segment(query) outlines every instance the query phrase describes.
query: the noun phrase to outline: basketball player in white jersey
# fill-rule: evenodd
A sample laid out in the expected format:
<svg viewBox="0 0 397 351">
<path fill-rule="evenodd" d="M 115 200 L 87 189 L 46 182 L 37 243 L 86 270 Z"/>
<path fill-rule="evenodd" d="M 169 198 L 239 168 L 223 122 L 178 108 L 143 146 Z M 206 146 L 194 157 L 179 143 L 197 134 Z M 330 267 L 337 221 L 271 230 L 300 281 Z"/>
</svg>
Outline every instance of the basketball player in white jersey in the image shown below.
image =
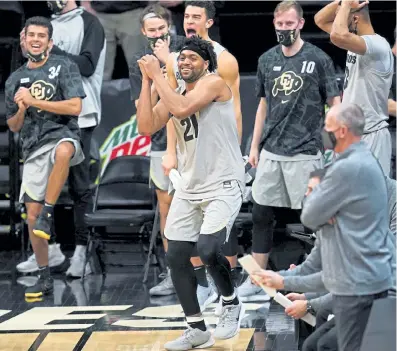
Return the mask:
<svg viewBox="0 0 397 351">
<path fill-rule="evenodd" d="M 385 174 L 389 176 L 391 168 L 391 138 L 388 129 L 388 98 L 393 76 L 393 55 L 389 44 L 386 39 L 375 33 L 370 20 L 368 1 L 355 0 L 351 1 L 344 0 L 331 2 L 316 14 L 315 21 L 318 27 L 330 34 L 331 42 L 338 47 L 348 51 L 347 55 L 344 88 L 342 104 L 357 104 L 363 109 L 366 120 L 364 133 L 362 140 L 368 144 L 372 152 L 380 163 Z"/>
<path fill-rule="evenodd" d="M 221 45 L 210 38 L 208 32 L 211 26 L 213 25 L 216 12 L 215 7 L 212 1 L 186 1 L 184 19 L 184 28 L 187 39 L 197 35 L 206 40 L 212 43 L 217 57 L 218 67 L 216 73 L 225 80 L 233 93 L 234 107 L 240 144 L 242 136 L 242 118 L 239 87 L 240 83 L 239 67 L 236 58 L 231 54 Z M 218 295 L 213 287 L 206 277 L 204 264 L 194 251 L 192 259 L 192 263 L 195 268 L 196 276 L 199 282 L 197 293 L 202 310 L 217 299 Z M 167 154 L 162 161 L 166 176 L 172 168 L 177 168 L 176 143 L 175 129 L 172 123 L 168 123 L 167 128 Z M 169 57 L 167 64 L 167 68 L 168 80 L 173 88 L 185 86 L 185 82 L 179 73 L 177 61 L 177 54 L 173 53 Z M 239 274 L 235 269 L 237 265 L 237 237 L 231 237 L 231 240 L 226 243 L 223 249 L 232 268 L 233 279 L 236 286 L 239 280 Z M 237 234 L 233 231 L 232 236 Z"/>
<path fill-rule="evenodd" d="M 222 297 L 222 309 L 217 326 L 213 334 L 215 338 L 229 339 L 238 333 L 241 320 L 244 314 L 244 309 L 235 292 L 230 273 L 230 264 L 221 251 L 221 246 L 227 239 L 242 202 L 245 176 L 245 168 L 240 148 L 231 89 L 219 75 L 209 73 L 215 71 L 217 65 L 216 56 L 212 45 L 207 41 L 194 36 L 187 40 L 178 57 L 178 70 L 186 84 L 184 89 L 176 92 L 161 73 L 159 62 L 155 56 L 147 55 L 138 61 L 141 68 L 143 79 L 137 114 L 140 135 L 151 135 L 167 124 L 170 118 L 175 128 L 177 141 L 181 181 L 175 192 L 166 223 L 165 235 L 168 240 L 168 261 L 174 286 L 187 320 L 188 328 L 180 338 L 165 345 L 166 350 L 186 350 L 209 347 L 214 344 L 211 332 L 207 330 L 196 295 L 197 283 L 193 267 L 189 259 L 196 244 L 198 253 L 218 287 Z M 151 80 L 155 84 L 160 100 L 152 110 L 151 103 Z"/>
</svg>

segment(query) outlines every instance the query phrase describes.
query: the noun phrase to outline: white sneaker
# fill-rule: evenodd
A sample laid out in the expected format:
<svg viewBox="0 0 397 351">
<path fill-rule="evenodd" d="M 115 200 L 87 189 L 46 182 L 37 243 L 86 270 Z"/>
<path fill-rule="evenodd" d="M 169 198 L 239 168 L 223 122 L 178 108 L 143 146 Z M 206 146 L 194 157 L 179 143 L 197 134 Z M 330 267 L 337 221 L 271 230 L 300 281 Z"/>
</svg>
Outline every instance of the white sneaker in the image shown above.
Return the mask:
<svg viewBox="0 0 397 351">
<path fill-rule="evenodd" d="M 214 290 L 210 283 L 209 285 L 208 283 L 208 287 L 206 287 L 199 285 L 197 287 L 197 296 L 201 311 L 202 313 L 211 303 L 215 302 L 218 297 L 218 295 Z"/>
<path fill-rule="evenodd" d="M 49 253 L 48 251 L 49 259 L 49 267 L 55 267 L 60 265 L 64 262 L 66 258 L 64 254 L 62 252 L 60 248 L 60 244 L 51 244 L 53 245 L 49 245 Z"/>
<path fill-rule="evenodd" d="M 238 295 L 241 301 L 244 302 L 266 301 L 270 301 L 270 297 L 264 292 L 262 288 L 257 286 L 253 283 L 252 282 L 249 276 L 247 278 L 239 288 L 238 286 Z"/>
<path fill-rule="evenodd" d="M 16 267 L 17 270 L 22 273 L 32 273 L 38 271 L 38 267 L 35 254 L 32 254 L 26 261 L 19 263 Z"/>
<path fill-rule="evenodd" d="M 49 246 L 48 254 L 49 258 L 49 267 L 55 267 L 61 265 L 65 261 L 65 257 L 62 252 L 60 248 L 60 244 L 53 244 Z M 38 266 L 35 254 L 32 254 L 26 261 L 19 263 L 16 267 L 17 270 L 22 273 L 32 273 L 38 271 Z"/>
<path fill-rule="evenodd" d="M 215 307 L 214 314 L 215 316 L 220 317 L 222 313 L 223 305 L 222 300 L 222 296 L 219 296 L 219 300 Z M 236 287 L 235 290 L 234 290 L 237 297 L 241 300 L 239 296 L 238 295 L 238 291 Z"/>
<path fill-rule="evenodd" d="M 30 287 L 34 286 L 37 282 L 38 281 L 38 277 L 36 276 L 22 276 L 17 279 L 17 283 L 21 285 L 26 287 Z"/>
<path fill-rule="evenodd" d="M 66 273 L 66 275 L 71 277 L 80 278 L 83 276 L 85 257 L 86 259 L 86 246 L 81 245 L 77 245 L 74 252 L 73 256 L 71 259 L 71 263 Z M 92 271 L 89 262 L 87 262 L 85 271 L 85 275 L 88 275 L 92 273 Z"/>
<path fill-rule="evenodd" d="M 164 345 L 165 350 L 172 351 L 185 351 L 193 349 L 200 349 L 209 348 L 215 344 L 215 340 L 214 340 L 210 331 L 202 331 L 199 329 L 195 329 L 188 327 L 188 329 L 184 331 L 183 335 L 175 340 L 168 342 Z"/>
<path fill-rule="evenodd" d="M 175 293 L 175 291 L 171 277 L 170 271 L 168 270 L 166 277 L 158 284 L 150 289 L 149 292 L 150 296 L 166 296 L 171 295 Z"/>
<path fill-rule="evenodd" d="M 238 333 L 240 329 L 240 325 L 245 313 L 245 308 L 240 300 L 238 305 L 227 305 L 222 308 L 222 312 L 219 318 L 219 320 L 213 334 L 214 338 L 219 339 L 229 339 L 233 337 Z"/>
</svg>

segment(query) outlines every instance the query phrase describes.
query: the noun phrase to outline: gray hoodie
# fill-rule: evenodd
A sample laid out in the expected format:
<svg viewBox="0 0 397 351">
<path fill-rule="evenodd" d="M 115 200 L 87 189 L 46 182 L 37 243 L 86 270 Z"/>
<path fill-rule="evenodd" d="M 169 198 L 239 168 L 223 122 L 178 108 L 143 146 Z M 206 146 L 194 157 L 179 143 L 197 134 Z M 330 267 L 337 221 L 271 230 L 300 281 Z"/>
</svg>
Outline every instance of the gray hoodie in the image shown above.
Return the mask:
<svg viewBox="0 0 397 351">
<path fill-rule="evenodd" d="M 86 11 L 81 7 L 59 15 L 53 15 L 51 22 L 54 30 L 53 35 L 54 46 L 51 53 L 68 57 L 78 65 L 82 77 L 83 85 L 86 97 L 83 101 L 82 110 L 78 120 L 80 128 L 86 128 L 96 126 L 100 123 L 101 115 L 101 88 L 102 84 L 105 58 L 106 44 L 104 29 L 96 16 Z"/>
</svg>

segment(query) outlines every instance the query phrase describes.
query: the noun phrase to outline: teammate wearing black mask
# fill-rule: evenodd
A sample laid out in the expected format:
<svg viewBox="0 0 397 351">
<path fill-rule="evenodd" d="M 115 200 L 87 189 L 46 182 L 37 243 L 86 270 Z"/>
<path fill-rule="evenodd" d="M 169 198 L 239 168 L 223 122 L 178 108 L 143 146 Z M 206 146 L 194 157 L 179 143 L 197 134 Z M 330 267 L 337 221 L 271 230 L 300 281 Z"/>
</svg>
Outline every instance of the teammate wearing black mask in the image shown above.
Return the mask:
<svg viewBox="0 0 397 351">
<path fill-rule="evenodd" d="M 141 28 L 142 34 L 147 38 L 147 45 L 144 51 L 136 55 L 130 64 L 129 70 L 130 74 L 131 98 L 137 108 L 141 89 L 142 75 L 137 60 L 147 54 L 154 54 L 159 60 L 162 67 L 165 68 L 165 65 L 171 52 L 179 51 L 185 41 L 184 37 L 170 35 L 171 15 L 170 11 L 158 4 L 154 4 L 145 8 L 141 16 Z M 151 185 L 156 189 L 156 193 L 159 205 L 160 219 L 160 231 L 162 235 L 165 253 L 168 248 L 167 240 L 164 237 L 164 230 L 165 224 L 172 198 L 168 193 L 169 182 L 169 178 L 165 175 L 161 165 L 163 156 L 167 146 L 167 141 L 166 128 L 163 128 L 151 136 Z M 165 278 L 159 284 L 150 289 L 149 293 L 153 296 L 162 296 L 176 293 L 173 286 L 168 269 Z M 154 85 L 152 87 L 152 103 L 154 107 L 158 100 L 158 95 Z"/>
<path fill-rule="evenodd" d="M 47 5 L 51 12 L 55 14 L 56 15 L 60 14 L 62 11 L 67 5 L 68 1 L 66 0 L 57 0 L 55 1 L 47 1 Z"/>
<path fill-rule="evenodd" d="M 262 268 L 266 268 L 272 246 L 274 213 L 275 208 L 289 208 L 300 212 L 303 199 L 310 172 L 322 165 L 322 153 L 323 149 L 320 127 L 324 120 L 326 103 L 331 106 L 340 103 L 339 93 L 333 64 L 330 58 L 319 48 L 301 39 L 300 33 L 305 23 L 301 6 L 296 1 L 283 1 L 277 5 L 274 14 L 274 25 L 279 44 L 266 52 L 259 58 L 257 76 L 257 94 L 260 100 L 257 112 L 249 160 L 253 167 L 258 167 L 252 191 L 254 201 L 253 212 L 253 256 Z M 254 285 L 249 278 L 239 287 L 239 295 L 243 301 L 252 301 L 262 293 L 262 289 Z M 261 144 L 264 148 L 259 151 Z"/>
</svg>

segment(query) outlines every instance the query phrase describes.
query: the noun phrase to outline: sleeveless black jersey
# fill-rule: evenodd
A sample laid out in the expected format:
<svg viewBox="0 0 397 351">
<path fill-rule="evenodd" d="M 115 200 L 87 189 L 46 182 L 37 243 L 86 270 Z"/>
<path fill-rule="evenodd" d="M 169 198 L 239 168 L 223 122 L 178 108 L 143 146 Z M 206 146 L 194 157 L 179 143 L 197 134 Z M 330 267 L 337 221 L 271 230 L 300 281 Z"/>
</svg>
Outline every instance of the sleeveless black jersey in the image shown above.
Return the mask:
<svg viewBox="0 0 397 351">
<path fill-rule="evenodd" d="M 35 99 L 51 101 L 62 101 L 77 97 L 81 98 L 85 97 L 81 76 L 77 65 L 65 56 L 50 55 L 45 64 L 39 68 L 33 69 L 28 68 L 26 64 L 22 66 L 11 75 L 6 82 L 5 92 L 6 98 L 6 115 L 8 119 L 14 116 L 18 110 L 18 106 L 14 101 L 14 96 L 20 87 L 24 87 L 29 88 L 30 93 Z M 22 145 L 23 156 L 25 160 L 30 154 L 49 142 L 57 141 L 63 138 L 71 138 L 76 140 L 80 140 L 80 132 L 77 120 L 78 116 L 59 115 L 33 107 L 29 107 L 25 113 L 24 123 L 20 133 Z"/>
<path fill-rule="evenodd" d="M 315 155 L 323 149 L 320 131 L 323 125 L 325 116 L 325 106 L 327 98 L 339 96 L 339 92 L 333 62 L 321 49 L 305 41 L 299 53 L 291 57 L 285 57 L 279 44 L 266 52 L 259 58 L 256 85 L 258 97 L 266 98 L 267 108 L 263 139 L 263 146 L 266 151 L 283 156 L 293 156 L 298 154 Z"/>
</svg>

